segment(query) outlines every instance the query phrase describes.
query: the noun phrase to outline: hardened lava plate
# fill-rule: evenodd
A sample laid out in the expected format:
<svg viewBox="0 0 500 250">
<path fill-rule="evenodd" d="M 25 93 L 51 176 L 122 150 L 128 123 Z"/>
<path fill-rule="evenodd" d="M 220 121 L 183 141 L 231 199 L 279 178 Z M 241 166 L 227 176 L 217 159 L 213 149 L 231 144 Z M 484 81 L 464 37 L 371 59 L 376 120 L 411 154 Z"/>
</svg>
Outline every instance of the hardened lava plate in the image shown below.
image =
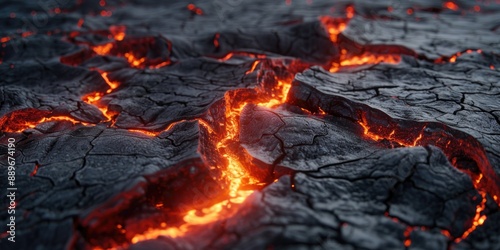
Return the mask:
<svg viewBox="0 0 500 250">
<path fill-rule="evenodd" d="M 257 1 L 231 0 L 195 1 L 75 0 L 29 1 L 3 0 L 0 10 L 0 226 L 0 249 L 403 249 L 500 249 L 500 19 L 499 1 L 338 1 L 316 0 Z"/>
</svg>

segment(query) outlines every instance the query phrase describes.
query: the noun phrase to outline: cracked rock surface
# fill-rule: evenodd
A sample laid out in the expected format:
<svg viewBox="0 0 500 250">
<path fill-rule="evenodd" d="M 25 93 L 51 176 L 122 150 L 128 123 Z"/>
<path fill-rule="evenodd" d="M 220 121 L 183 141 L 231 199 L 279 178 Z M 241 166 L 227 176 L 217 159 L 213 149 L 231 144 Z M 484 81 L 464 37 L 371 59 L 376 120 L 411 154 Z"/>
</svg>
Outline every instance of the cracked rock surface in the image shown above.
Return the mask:
<svg viewBox="0 0 500 250">
<path fill-rule="evenodd" d="M 500 83 L 499 4 L 491 2 L 445 1 L 306 1 L 166 1 L 57 1 L 50 3 L 11 0 L 0 11 L 0 225 L 8 224 L 8 139 L 16 139 L 16 243 L 9 242 L 9 232 L 0 226 L 0 249 L 331 249 L 500 249 Z"/>
</svg>

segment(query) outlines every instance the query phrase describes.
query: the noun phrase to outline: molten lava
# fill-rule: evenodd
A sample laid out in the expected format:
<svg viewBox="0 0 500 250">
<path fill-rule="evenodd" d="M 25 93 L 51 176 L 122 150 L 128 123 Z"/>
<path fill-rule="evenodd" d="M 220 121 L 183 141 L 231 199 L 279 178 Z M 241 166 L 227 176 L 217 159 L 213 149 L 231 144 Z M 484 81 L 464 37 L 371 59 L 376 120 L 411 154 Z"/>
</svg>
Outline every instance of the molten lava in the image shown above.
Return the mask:
<svg viewBox="0 0 500 250">
<path fill-rule="evenodd" d="M 485 154 L 479 151 L 473 151 L 474 146 L 460 139 L 446 138 L 449 135 L 433 132 L 425 132 L 426 125 L 422 126 L 420 132 L 413 131 L 413 133 L 406 131 L 401 131 L 398 126 L 389 123 L 388 125 L 370 124 L 364 113 L 358 121 L 358 124 L 363 128 L 363 132 L 366 137 L 375 141 L 389 141 L 392 146 L 398 146 L 413 147 L 418 146 L 433 145 L 441 148 L 453 165 L 469 175 L 473 181 L 474 186 L 481 196 L 481 202 L 477 205 L 474 217 L 469 228 L 460 237 L 453 239 L 457 243 L 466 238 L 479 226 L 483 225 L 488 216 L 483 214 L 486 206 L 487 196 L 488 191 L 495 198 L 498 192 L 498 188 L 493 188 L 484 180 L 482 172 L 477 175 L 466 170 L 462 170 L 462 168 L 455 159 L 456 155 L 453 151 L 459 148 L 463 148 L 471 150 L 471 152 L 467 151 L 458 153 L 462 155 L 470 154 L 470 158 L 478 157 L 477 162 L 484 162 L 485 166 L 479 166 L 480 171 L 489 172 L 491 167 L 485 155 L 482 160 L 480 156 Z M 409 246 L 411 242 L 408 237 L 405 241 L 405 246 Z M 449 233 L 443 233 L 450 238 Z M 446 140 L 446 143 L 440 141 L 443 139 Z M 497 200 L 493 199 L 499 204 Z"/>
<path fill-rule="evenodd" d="M 64 121 L 68 121 L 74 124 L 80 124 L 87 125 L 89 124 L 74 119 L 70 117 L 52 115 L 52 112 L 48 111 L 39 110 L 31 108 L 26 108 L 28 109 L 23 109 L 14 111 L 4 116 L 0 120 L 0 125 L 1 131 L 6 132 L 20 133 L 29 128 L 34 128 L 40 124 L 49 122 Z"/>
<path fill-rule="evenodd" d="M 456 11 L 459 9 L 458 5 L 455 3 L 451 1 L 448 1 L 444 3 L 443 6 L 444 7 L 451 10 Z"/>
<path fill-rule="evenodd" d="M 362 65 L 383 63 L 392 64 L 398 64 L 401 60 L 401 55 L 394 53 L 380 53 L 367 51 L 359 53 L 354 53 L 342 48 L 340 51 L 340 61 L 333 61 L 330 66 L 329 71 L 333 73 L 339 71 L 342 67 L 353 66 L 358 66 Z M 349 19 L 344 19 L 334 18 L 323 16 L 320 20 L 329 34 L 330 41 L 334 44 L 337 44 L 339 40 L 339 35 L 344 31 L 347 26 Z M 351 6 L 352 11 L 347 13 L 353 13 L 353 10 Z"/>
<path fill-rule="evenodd" d="M 334 62 L 329 70 L 331 72 L 337 72 L 340 68 L 348 66 L 357 66 L 371 64 L 385 63 L 388 64 L 398 64 L 401 60 L 401 56 L 393 54 L 375 54 L 368 52 L 361 55 L 355 55 L 351 56 L 346 53 L 342 53 L 341 57 L 340 62 Z"/>
<path fill-rule="evenodd" d="M 287 72 L 281 75 L 277 73 L 265 81 L 250 94 L 241 89 L 226 92 L 224 99 L 224 116 L 219 129 L 214 128 L 214 122 L 198 118 L 199 126 L 207 131 L 217 157 L 224 159 L 223 163 L 210 168 L 220 172 L 217 181 L 224 186 L 224 194 L 211 202 L 208 206 L 196 209 L 186 209 L 180 217 L 182 221 L 171 225 L 164 221 L 159 221 L 145 231 L 125 238 L 127 244 L 134 243 L 163 236 L 172 238 L 183 237 L 194 228 L 231 217 L 245 200 L 257 190 L 255 186 L 264 186 L 270 181 L 254 176 L 250 170 L 253 166 L 243 160 L 244 151 L 234 146 L 239 143 L 240 123 L 240 115 L 245 106 L 250 104 L 270 108 L 274 108 L 287 102 L 288 95 L 294 75 L 310 66 L 297 60 L 289 64 L 281 64 Z M 451 135 L 426 133 L 427 125 L 419 126 L 417 130 L 407 131 L 396 123 L 384 124 L 377 124 L 371 121 L 365 112 L 357 120 L 365 137 L 375 141 L 387 141 L 394 147 L 404 146 L 409 147 L 435 145 L 441 148 L 450 159 L 456 158 L 451 149 L 460 146 L 465 148 L 467 154 L 481 154 L 474 150 L 474 145 L 460 139 L 452 140 Z M 134 45 L 143 44 L 147 49 L 158 41 L 150 39 L 130 42 L 125 26 L 112 26 L 109 31 L 115 41 L 97 45 L 89 45 L 92 55 L 124 57 L 132 68 L 157 68 L 169 65 L 171 60 L 150 60 L 143 51 L 133 51 Z M 86 124 L 68 117 L 52 116 L 50 111 L 42 111 L 34 109 L 24 109 L 9 113 L 0 119 L 0 128 L 6 132 L 21 132 L 29 128 L 33 128 L 42 123 L 52 121 L 69 121 L 75 124 Z M 327 69 L 331 72 L 336 72 L 345 67 L 382 63 L 395 64 L 401 62 L 401 55 L 397 53 L 384 53 L 365 50 L 354 52 L 340 47 L 340 59 L 328 63 Z M 487 218 L 484 214 L 487 198 L 487 188 L 481 172 L 474 180 L 474 184 L 483 199 L 478 205 L 471 226 L 454 242 L 459 242 L 469 236 L 477 227 L 482 225 Z M 332 46 L 339 46 L 340 35 L 347 26 L 348 20 L 353 17 L 355 12 L 352 6 L 346 8 L 347 19 L 324 17 L 320 18 L 328 33 Z M 106 91 L 87 94 L 82 100 L 99 108 L 108 121 L 113 121 L 114 117 L 100 101 L 104 96 L 113 92 L 119 87 L 120 83 L 109 79 L 109 72 L 100 72 L 101 76 L 109 87 Z M 245 74 L 253 73 L 259 65 L 266 69 L 272 68 L 276 62 L 262 54 L 234 51 L 217 60 L 226 61 L 238 56 L 256 59 Z M 411 244 L 410 235 L 414 228 L 409 226 L 404 232 L 404 245 L 408 248 Z M 311 114 L 327 115 L 328 113 L 320 107 L 310 110 L 299 107 L 305 112 Z M 129 132 L 136 132 L 153 137 L 162 133 L 130 128 Z M 195 15 L 202 15 L 203 11 L 192 3 L 186 7 Z M 458 7 L 453 2 L 447 2 L 444 6 L 455 11 Z M 457 53 L 445 61 L 453 62 L 463 53 Z M 218 49 L 220 35 L 216 33 L 213 43 Z M 186 121 L 179 121 L 171 124 L 166 130 L 170 130 L 174 126 Z M 499 193 L 489 192 L 497 203 Z M 118 224 L 117 228 L 124 232 L 127 225 Z M 159 209 L 164 207 L 164 203 L 157 203 L 155 207 Z M 34 176 L 38 170 L 37 164 L 31 175 Z M 1 38 L 0 42 L 8 42 L 10 38 Z M 434 141 L 437 137 L 447 141 Z M 451 238 L 446 230 L 442 233 Z M 171 43 L 166 43 L 170 51 Z M 82 26 L 83 20 L 77 24 Z M 444 61 L 440 58 L 436 63 Z M 464 53 L 475 52 L 469 50 Z"/>
<path fill-rule="evenodd" d="M 130 37 L 126 36 L 126 26 L 111 26 L 108 31 L 95 32 L 100 35 L 105 34 L 104 38 L 113 40 L 99 44 L 95 44 L 87 41 L 83 42 L 76 39 L 79 35 L 85 35 L 85 33 L 75 32 L 70 33 L 69 40 L 77 44 L 82 44 L 87 46 L 80 51 L 72 54 L 63 56 L 59 59 L 62 63 L 74 66 L 80 65 L 87 60 L 96 56 L 112 56 L 125 59 L 132 68 L 144 69 L 146 68 L 157 69 L 171 64 L 169 56 L 171 52 L 172 46 L 169 41 L 161 37 Z"/>
<path fill-rule="evenodd" d="M 203 15 L 203 10 L 195 5 L 193 4 L 188 4 L 187 9 L 193 13 L 194 14 L 199 15 Z"/>
<path fill-rule="evenodd" d="M 227 218 L 233 215 L 236 208 L 246 200 L 255 190 L 244 189 L 242 185 L 258 185 L 266 184 L 251 175 L 240 159 L 231 148 L 233 143 L 238 141 L 240 130 L 239 125 L 240 119 L 240 115 L 245 106 L 251 103 L 269 108 L 285 103 L 288 92 L 291 86 L 291 77 L 281 79 L 275 77 L 275 84 L 271 91 L 258 87 L 255 91 L 261 94 L 258 98 L 251 98 L 238 101 L 238 91 L 230 91 L 225 94 L 225 122 L 224 126 L 225 130 L 222 135 L 216 134 L 205 121 L 199 123 L 214 134 L 212 138 L 220 138 L 214 143 L 218 155 L 227 160 L 227 166 L 217 166 L 222 172 L 219 182 L 223 183 L 227 183 L 227 198 L 222 201 L 205 208 L 187 211 L 183 218 L 184 223 L 178 226 L 170 227 L 162 221 L 156 228 L 151 228 L 144 233 L 135 235 L 130 242 L 134 243 L 155 238 L 159 236 L 167 236 L 173 238 L 184 236 L 192 227 L 196 226 L 203 225 Z"/>
<path fill-rule="evenodd" d="M 109 94 L 115 90 L 119 85 L 119 83 L 115 81 L 111 81 L 108 76 L 108 72 L 105 72 L 101 71 L 100 74 L 103 79 L 107 84 L 110 87 L 104 93 L 102 92 L 95 92 L 87 95 L 82 98 L 83 101 L 89 104 L 96 106 L 107 119 L 107 121 L 112 121 L 113 119 L 112 114 L 109 112 L 107 107 L 99 104 L 99 101 L 104 95 Z"/>
<path fill-rule="evenodd" d="M 486 198 L 487 193 L 484 191 L 479 191 L 481 195 L 481 200 L 480 204 L 477 205 L 475 215 L 472 221 L 472 225 L 458 238 L 455 239 L 456 244 L 457 243 L 468 237 L 470 233 L 471 233 L 479 226 L 483 225 L 487 217 L 486 215 L 482 214 L 485 209 L 486 205 L 487 197 Z"/>
<path fill-rule="evenodd" d="M 116 41 L 121 41 L 125 38 L 126 34 L 126 26 L 123 25 L 115 26 L 114 25 L 109 28 L 111 34 Z"/>
<path fill-rule="evenodd" d="M 112 48 L 113 48 L 113 44 L 111 43 L 105 43 L 107 44 L 97 45 L 93 47 L 92 46 L 92 50 L 98 55 L 104 56 L 105 55 L 109 54 Z"/>
</svg>

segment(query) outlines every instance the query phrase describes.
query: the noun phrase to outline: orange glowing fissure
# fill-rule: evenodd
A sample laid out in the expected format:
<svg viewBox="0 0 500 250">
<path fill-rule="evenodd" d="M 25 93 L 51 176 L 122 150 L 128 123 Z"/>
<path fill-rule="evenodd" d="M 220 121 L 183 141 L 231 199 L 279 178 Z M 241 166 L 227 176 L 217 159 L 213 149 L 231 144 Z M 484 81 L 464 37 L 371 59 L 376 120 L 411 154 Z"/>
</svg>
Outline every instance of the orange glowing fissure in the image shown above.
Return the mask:
<svg viewBox="0 0 500 250">
<path fill-rule="evenodd" d="M 240 114 L 244 107 L 249 103 L 245 102 L 241 102 L 236 105 L 230 102 L 229 96 L 226 96 L 226 107 L 225 116 L 226 120 L 225 129 L 225 137 L 216 143 L 216 148 L 219 154 L 227 160 L 227 166 L 222 166 L 222 181 L 228 182 L 228 198 L 209 207 L 197 210 L 195 209 L 187 211 L 183 218 L 183 224 L 179 226 L 169 227 L 165 222 L 161 222 L 157 228 L 151 228 L 144 233 L 135 235 L 130 242 L 134 243 L 155 238 L 159 236 L 165 236 L 173 238 L 184 236 L 192 228 L 196 226 L 208 224 L 232 216 L 231 210 L 243 202 L 256 190 L 246 190 L 241 188 L 245 178 L 245 184 L 261 184 L 259 181 L 251 176 L 240 161 L 237 156 L 230 153 L 225 149 L 230 142 L 237 141 L 239 136 L 239 120 Z M 278 79 L 277 83 L 270 95 L 264 100 L 252 102 L 254 104 L 264 107 L 272 108 L 284 103 L 291 87 L 291 80 Z M 206 123 L 200 120 L 200 125 L 207 127 L 209 131 L 213 131 Z"/>
<path fill-rule="evenodd" d="M 238 141 L 239 133 L 239 120 L 241 111 L 249 103 L 242 102 L 235 105 L 226 98 L 225 127 L 224 137 L 215 143 L 217 152 L 227 160 L 227 166 L 221 166 L 222 172 L 221 178 L 228 184 L 227 191 L 227 198 L 206 208 L 187 210 L 183 216 L 183 224 L 171 227 L 164 222 L 159 222 L 155 228 L 151 228 L 143 233 L 135 235 L 130 241 L 134 243 L 163 236 L 175 238 L 184 236 L 194 227 L 211 223 L 231 216 L 234 208 L 243 203 L 255 190 L 247 190 L 242 188 L 242 184 L 259 184 L 259 180 L 252 178 L 237 156 L 231 154 L 229 150 L 224 150 L 231 142 Z M 343 67 L 361 65 L 381 63 L 388 63 L 395 64 L 400 62 L 401 56 L 393 54 L 379 54 L 366 52 L 360 55 L 352 55 L 341 49 L 340 61 L 331 63 L 330 72 L 336 72 Z M 270 94 L 251 103 L 263 107 L 272 108 L 285 103 L 289 91 L 291 87 L 291 79 L 277 79 L 276 84 Z M 106 107 L 100 105 L 99 101 L 104 95 L 112 93 L 120 84 L 109 79 L 107 72 L 99 72 L 109 87 L 105 92 L 96 92 L 81 98 L 86 102 L 99 108 L 109 121 L 113 120 Z M 371 131 L 366 119 L 362 119 L 359 123 L 363 130 L 364 136 L 377 141 L 384 139 L 389 139 L 402 145 L 410 147 L 419 145 L 419 141 L 422 137 L 422 131 L 413 142 L 397 141 L 392 137 L 396 131 L 391 132 L 388 136 L 379 135 Z M 486 215 L 481 215 L 485 208 L 486 198 L 486 192 L 480 191 L 482 199 L 476 210 L 472 226 L 459 238 L 454 240 L 458 242 L 466 237 L 486 220 Z M 347 24 L 345 20 L 333 22 L 331 18 L 320 18 L 329 34 L 331 42 L 336 44 L 340 33 L 345 29 Z M 56 116 L 52 117 L 45 117 L 36 122 L 25 125 L 31 129 L 42 122 L 61 120 L 70 121 L 74 123 L 82 123 L 71 118 Z M 267 56 L 243 52 L 232 52 L 218 60 L 223 61 L 228 60 L 237 55 L 258 59 L 262 59 Z M 113 48 L 113 42 L 91 47 L 97 55 L 108 55 Z M 132 66 L 138 67 L 144 64 L 144 58 L 137 58 L 131 53 L 125 53 L 124 56 Z M 116 41 L 121 41 L 125 36 L 124 29 L 116 28 L 113 35 Z M 130 132 L 138 132 L 150 136 L 156 136 L 160 133 L 131 128 Z M 411 243 L 409 237 L 412 229 L 406 229 L 404 245 L 408 247 Z M 211 133 L 215 133 L 205 121 L 198 119 L 199 125 L 205 127 Z M 253 72 L 260 61 L 256 59 L 246 74 Z M 355 10 L 351 7 L 347 7 L 348 18 L 352 18 Z M 196 14 L 202 14 L 201 9 L 189 5 L 188 9 L 196 11 Z M 182 121 L 170 125 L 166 130 L 170 129 L 176 124 Z M 481 179 L 480 177 L 474 185 L 478 186 Z M 218 37 L 213 43 L 218 46 Z M 320 114 L 325 115 L 324 111 L 320 109 Z M 495 202 L 499 198 L 494 196 Z M 446 235 L 450 232 L 442 231 Z M 8 132 L 21 132 L 17 130 Z"/>
<path fill-rule="evenodd" d="M 487 198 L 486 195 L 487 193 L 484 191 L 479 191 L 479 192 L 481 196 L 481 202 L 476 207 L 475 215 L 473 219 L 471 227 L 464 232 L 461 237 L 455 239 L 455 242 L 458 243 L 469 236 L 469 234 L 473 232 L 477 227 L 483 225 L 487 218 L 487 216 L 481 213 L 485 210 Z"/>
<path fill-rule="evenodd" d="M 146 68 L 148 62 L 146 57 L 138 57 L 131 51 L 121 54 L 117 54 L 114 56 L 119 56 L 125 58 L 131 67 L 136 68 Z M 115 44 L 111 43 L 104 43 L 106 44 L 96 45 L 91 47 L 94 52 L 98 55 L 103 56 L 110 55 Z M 167 60 L 153 65 L 149 65 L 149 68 L 156 69 L 172 64 L 170 60 Z M 121 41 L 125 37 L 125 33 L 119 33 L 114 35 L 116 41 Z"/>
<path fill-rule="evenodd" d="M 20 133 L 26 130 L 31 128 L 32 129 L 39 125 L 40 124 L 51 122 L 66 121 L 70 122 L 74 124 L 78 124 L 89 125 L 88 123 L 82 122 L 74 119 L 70 117 L 62 116 L 50 116 L 50 113 L 46 116 L 31 120 L 32 119 L 26 119 L 23 121 L 16 120 L 15 123 L 16 122 L 15 126 L 6 126 L 2 128 L 3 132 Z M 0 124 L 5 122 L 4 121 L 0 121 Z"/>
<path fill-rule="evenodd" d="M 201 15 L 203 14 L 203 10 L 195 5 L 193 4 L 188 4 L 187 9 L 193 13 L 197 15 Z"/>
<path fill-rule="evenodd" d="M 87 95 L 82 98 L 83 101 L 89 104 L 96 106 L 102 113 L 107 119 L 107 121 L 112 121 L 112 117 L 110 113 L 109 115 L 108 108 L 103 106 L 99 105 L 99 101 L 105 94 L 109 94 L 113 92 L 119 85 L 119 83 L 114 81 L 111 81 L 108 76 L 108 72 L 100 72 L 100 74 L 103 79 L 107 84 L 109 87 L 106 91 L 105 93 L 99 92 L 92 93 Z"/>
<path fill-rule="evenodd" d="M 451 10 L 456 11 L 459 9 L 458 5 L 455 3 L 451 1 L 448 1 L 444 3 L 443 6 L 444 7 Z"/>
<path fill-rule="evenodd" d="M 340 55 L 340 60 L 337 62 L 332 62 L 329 71 L 333 73 L 339 71 L 342 67 L 353 66 L 358 66 L 362 65 L 383 63 L 390 64 L 398 64 L 401 60 L 401 56 L 397 54 L 388 54 L 365 52 L 363 54 L 357 55 L 349 53 L 346 49 L 342 49 Z M 348 20 L 334 19 L 326 16 L 319 19 L 325 27 L 329 35 L 330 41 L 334 44 L 338 42 L 338 36 L 346 29 Z M 351 5 L 345 10 L 348 14 L 347 18 L 352 18 L 354 11 Z"/>
<path fill-rule="evenodd" d="M 117 53 L 112 50 L 119 46 L 117 43 L 111 42 L 106 43 L 97 45 L 90 45 L 91 48 L 94 53 L 100 56 L 113 55 L 125 58 L 131 67 L 136 68 L 145 68 L 148 63 L 146 57 L 139 57 L 134 54 L 132 50 L 124 53 Z M 117 42 L 123 41 L 126 35 L 126 26 L 120 25 L 115 26 L 111 26 L 109 29 L 110 35 L 107 37 L 112 38 Z M 149 65 L 149 68 L 156 69 L 169 65 L 172 61 L 168 60 L 166 61 L 160 62 L 153 65 Z"/>
<path fill-rule="evenodd" d="M 113 38 L 117 41 L 121 41 L 125 38 L 126 34 L 126 26 L 122 25 L 118 25 L 116 26 L 114 25 L 110 27 L 109 30 Z"/>
<path fill-rule="evenodd" d="M 381 54 L 366 52 L 360 55 L 352 55 L 342 48 L 340 55 L 340 60 L 331 64 L 329 71 L 333 73 L 339 71 L 342 67 L 357 66 L 371 64 L 385 63 L 390 64 L 398 64 L 401 60 L 401 56 L 397 54 Z M 460 237 L 453 239 L 457 243 L 466 238 L 479 226 L 483 224 L 488 217 L 482 214 L 485 209 L 486 200 L 486 192 L 480 188 L 483 175 L 481 173 L 478 178 L 474 181 L 474 185 L 480 194 L 482 199 L 480 203 L 476 207 L 476 211 L 471 225 Z M 370 130 L 370 126 L 364 116 L 360 118 L 359 125 L 363 128 L 363 132 L 365 136 L 375 141 L 388 140 L 399 144 L 406 147 L 413 147 L 418 146 L 423 136 L 423 129 L 419 134 L 412 142 L 400 140 L 394 137 L 395 130 L 391 131 L 388 135 L 384 135 L 376 133 Z M 346 23 L 341 21 L 332 19 L 328 17 L 322 17 L 320 19 L 328 32 L 332 43 L 337 43 L 339 34 L 346 28 Z M 458 57 L 464 54 L 475 53 L 482 53 L 482 50 L 469 50 L 463 52 L 459 52 L 451 56 L 447 59 L 444 57 L 434 60 L 435 63 L 441 63 L 444 61 L 454 63 Z M 408 226 L 404 233 L 405 238 L 404 243 L 405 247 L 409 247 L 411 243 L 410 235 L 413 228 Z M 453 10 L 457 10 L 458 6 L 452 2 L 446 2 L 445 7 Z M 449 238 L 451 238 L 450 232 L 442 229 L 442 233 Z M 498 198 L 495 194 L 493 197 L 498 204 Z M 352 9 L 347 11 L 349 14 L 354 12 Z M 321 114 L 325 113 L 322 109 Z M 351 14 L 348 18 L 352 18 Z"/>
<path fill-rule="evenodd" d="M 394 54 L 377 54 L 366 52 L 361 55 L 352 56 L 348 54 L 344 51 L 342 51 L 341 56 L 340 62 L 336 63 L 332 63 L 331 68 L 328 70 L 331 72 L 338 72 L 341 67 L 352 66 L 357 66 L 371 64 L 385 63 L 388 64 L 398 64 L 401 60 L 401 56 Z"/>
<path fill-rule="evenodd" d="M 482 183 L 483 179 L 483 174 L 480 173 L 477 178 L 473 180 L 474 187 L 478 191 L 481 196 L 481 201 L 476 207 L 475 214 L 470 227 L 459 237 L 454 239 L 454 243 L 458 243 L 469 236 L 477 227 L 483 225 L 487 218 L 487 215 L 482 214 L 485 209 L 486 205 L 487 197 L 486 198 L 487 192 L 481 188 Z M 411 142 L 400 140 L 394 137 L 396 131 L 392 130 L 389 135 L 385 135 L 381 133 L 376 133 L 371 131 L 371 127 L 366 120 L 363 115 L 358 123 L 363 129 L 363 134 L 368 138 L 375 141 L 387 140 L 393 142 L 395 142 L 403 146 L 408 147 L 413 147 L 418 146 L 423 136 L 424 127 L 417 137 Z M 404 243 L 407 248 L 411 245 L 411 241 L 408 234 L 412 232 L 408 228 L 405 232 L 405 239 Z M 442 230 L 442 233 L 449 238 L 452 239 L 452 238 L 449 232 L 445 230 Z M 492 197 L 498 203 L 496 195 Z"/>
</svg>

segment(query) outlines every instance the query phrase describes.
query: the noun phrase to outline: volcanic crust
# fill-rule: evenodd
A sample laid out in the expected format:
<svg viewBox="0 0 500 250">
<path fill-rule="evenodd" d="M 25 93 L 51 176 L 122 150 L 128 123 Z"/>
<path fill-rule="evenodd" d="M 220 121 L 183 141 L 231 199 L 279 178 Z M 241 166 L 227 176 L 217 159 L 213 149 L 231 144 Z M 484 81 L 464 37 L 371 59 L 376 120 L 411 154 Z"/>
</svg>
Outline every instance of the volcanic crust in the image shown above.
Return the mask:
<svg viewBox="0 0 500 250">
<path fill-rule="evenodd" d="M 41 2 L 11 0 L 0 11 L 0 196 L 7 197 L 9 137 L 16 140 L 16 243 L 10 242 L 7 230 L 0 229 L 0 249 L 430 249 L 500 249 L 500 85 L 499 4 L 488 1 L 426 1 L 410 2 L 338 1 L 197 1 L 55 1 L 49 6 Z M 0 225 L 9 223 L 8 200 L 1 198 Z"/>
</svg>

